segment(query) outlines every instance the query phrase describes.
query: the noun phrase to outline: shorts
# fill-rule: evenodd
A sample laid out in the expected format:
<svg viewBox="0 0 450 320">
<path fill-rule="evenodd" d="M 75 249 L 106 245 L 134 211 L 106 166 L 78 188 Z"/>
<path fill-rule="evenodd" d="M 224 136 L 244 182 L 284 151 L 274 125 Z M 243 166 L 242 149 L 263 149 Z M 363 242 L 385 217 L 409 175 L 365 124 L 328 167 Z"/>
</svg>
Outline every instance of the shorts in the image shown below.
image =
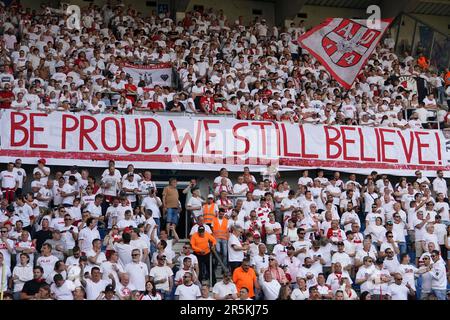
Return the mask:
<svg viewBox="0 0 450 320">
<path fill-rule="evenodd" d="M 167 210 L 167 214 L 166 223 L 171 223 L 177 225 L 179 220 L 179 212 L 178 208 L 168 208 Z"/>
</svg>

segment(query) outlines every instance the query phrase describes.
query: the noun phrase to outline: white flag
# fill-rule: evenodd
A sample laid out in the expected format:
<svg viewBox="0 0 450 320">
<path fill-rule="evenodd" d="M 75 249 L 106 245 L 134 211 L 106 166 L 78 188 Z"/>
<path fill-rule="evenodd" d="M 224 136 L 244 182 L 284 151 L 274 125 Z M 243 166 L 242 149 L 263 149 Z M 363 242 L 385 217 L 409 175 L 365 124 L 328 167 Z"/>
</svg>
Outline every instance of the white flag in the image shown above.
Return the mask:
<svg viewBox="0 0 450 320">
<path fill-rule="evenodd" d="M 302 35 L 298 39 L 298 43 L 319 61 L 344 88 L 349 89 L 360 71 L 374 50 L 377 44 L 393 19 L 382 19 L 380 22 L 380 29 L 372 29 L 368 27 L 368 20 L 357 20 L 341 18 L 329 18 L 323 23 L 319 25 Z"/>
</svg>

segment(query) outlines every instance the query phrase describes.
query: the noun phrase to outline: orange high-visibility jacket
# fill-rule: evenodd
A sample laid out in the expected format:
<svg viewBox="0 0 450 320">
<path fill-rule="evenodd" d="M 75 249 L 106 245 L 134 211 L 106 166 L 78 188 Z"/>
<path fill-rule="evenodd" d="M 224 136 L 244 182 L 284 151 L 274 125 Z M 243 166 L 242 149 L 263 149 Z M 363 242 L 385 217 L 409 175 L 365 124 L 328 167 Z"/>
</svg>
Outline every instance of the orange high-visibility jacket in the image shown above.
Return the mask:
<svg viewBox="0 0 450 320">
<path fill-rule="evenodd" d="M 211 224 L 213 223 L 213 219 L 216 217 L 215 208 L 216 207 L 215 203 L 211 203 L 213 204 L 204 204 L 203 207 L 203 211 L 204 223 L 207 224 Z"/>
<path fill-rule="evenodd" d="M 213 223 L 213 235 L 216 239 L 227 240 L 228 240 L 229 236 L 228 225 L 228 220 L 225 216 L 224 218 L 223 216 L 222 223 L 220 223 L 218 218 L 214 216 Z"/>
</svg>

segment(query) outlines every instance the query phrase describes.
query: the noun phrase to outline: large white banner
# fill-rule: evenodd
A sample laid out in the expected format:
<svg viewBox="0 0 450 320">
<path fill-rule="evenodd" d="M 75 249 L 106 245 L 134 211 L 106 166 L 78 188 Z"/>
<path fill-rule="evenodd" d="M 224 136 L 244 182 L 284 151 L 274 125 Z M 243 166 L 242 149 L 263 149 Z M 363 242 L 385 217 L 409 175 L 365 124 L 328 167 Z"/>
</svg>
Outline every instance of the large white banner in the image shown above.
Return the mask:
<svg viewBox="0 0 450 320">
<path fill-rule="evenodd" d="M 360 71 L 373 51 L 392 20 L 393 19 L 383 19 L 379 21 L 379 29 L 369 28 L 368 20 L 360 20 L 340 18 L 329 18 L 326 21 L 300 36 L 298 42 L 322 64 L 343 87 L 349 89 Z"/>
<path fill-rule="evenodd" d="M 145 83 L 145 88 L 149 89 L 154 87 L 155 85 L 166 86 L 172 86 L 172 68 L 171 64 L 166 63 L 164 64 L 157 64 L 144 66 L 140 65 L 132 65 L 128 64 L 123 67 L 123 71 L 130 75 L 133 79 L 134 84 L 137 85 L 142 81 Z"/>
<path fill-rule="evenodd" d="M 26 163 L 35 163 L 38 158 L 46 158 L 49 164 L 72 165 L 106 166 L 108 160 L 113 159 L 125 167 L 129 162 L 140 168 L 160 168 L 199 170 L 217 170 L 225 166 L 230 170 L 241 170 L 245 166 L 260 170 L 270 164 L 277 166 L 282 170 L 305 168 L 320 168 L 368 174 L 373 170 L 398 175 L 411 175 L 418 169 L 434 174 L 439 169 L 449 169 L 446 154 L 446 141 L 441 131 L 433 130 L 401 130 L 393 128 L 378 128 L 347 126 L 304 125 L 264 121 L 244 121 L 228 118 L 163 116 L 155 115 L 97 115 L 62 113 L 47 114 L 43 113 L 6 111 L 0 120 L 0 161 L 5 162 L 20 157 Z"/>
</svg>

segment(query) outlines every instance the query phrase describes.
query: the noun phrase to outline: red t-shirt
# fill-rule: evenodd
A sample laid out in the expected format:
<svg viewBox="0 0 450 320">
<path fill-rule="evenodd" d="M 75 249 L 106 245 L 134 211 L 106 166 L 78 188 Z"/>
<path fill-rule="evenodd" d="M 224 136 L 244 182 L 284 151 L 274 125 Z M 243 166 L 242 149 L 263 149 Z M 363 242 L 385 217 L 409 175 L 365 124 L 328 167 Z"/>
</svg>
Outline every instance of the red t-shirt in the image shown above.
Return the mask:
<svg viewBox="0 0 450 320">
<path fill-rule="evenodd" d="M 157 101 L 156 102 L 152 101 L 147 104 L 147 108 L 148 108 L 152 110 L 162 110 L 160 109 L 164 110 L 164 107 L 162 103 Z"/>
<path fill-rule="evenodd" d="M 220 107 L 219 107 L 215 110 L 218 112 L 229 112 L 231 111 L 227 108 L 222 106 Z"/>
<path fill-rule="evenodd" d="M 262 115 L 263 119 L 266 120 L 274 120 L 276 119 L 275 115 L 271 115 L 267 112 L 264 112 Z"/>
<path fill-rule="evenodd" d="M 127 90 L 131 90 L 136 92 L 138 87 L 133 84 L 128 84 L 128 83 L 124 85 L 126 91 Z M 127 95 L 127 97 L 130 101 L 131 99 L 132 104 L 134 104 L 136 97 L 137 96 L 131 95 Z"/>
<path fill-rule="evenodd" d="M 249 115 L 248 116 L 248 112 L 246 112 L 238 111 L 237 114 L 236 118 L 239 119 L 243 120 L 247 120 Z"/>
<path fill-rule="evenodd" d="M 213 110 L 214 103 L 214 99 L 212 98 L 213 97 L 209 98 L 205 96 L 202 96 L 200 99 L 200 105 L 202 105 L 204 109 L 208 111 L 208 112 L 212 112 Z"/>
</svg>

